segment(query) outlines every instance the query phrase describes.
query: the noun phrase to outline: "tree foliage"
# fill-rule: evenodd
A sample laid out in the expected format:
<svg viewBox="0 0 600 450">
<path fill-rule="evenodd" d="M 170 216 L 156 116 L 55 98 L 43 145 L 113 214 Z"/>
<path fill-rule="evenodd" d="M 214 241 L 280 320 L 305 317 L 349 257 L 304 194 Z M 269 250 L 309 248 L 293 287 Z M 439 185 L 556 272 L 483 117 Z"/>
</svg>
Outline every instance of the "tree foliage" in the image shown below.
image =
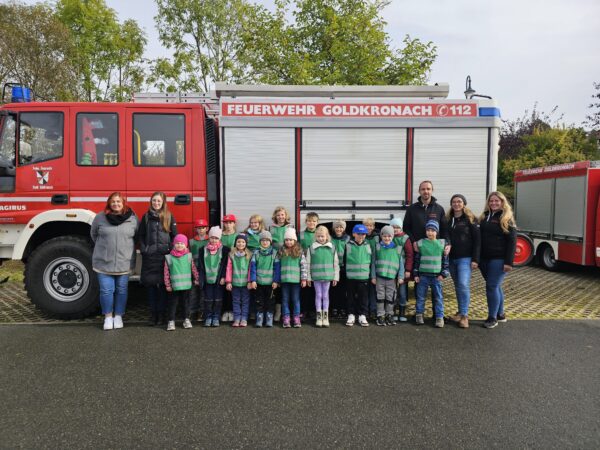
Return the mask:
<svg viewBox="0 0 600 450">
<path fill-rule="evenodd" d="M 129 20 L 121 25 L 117 19 L 115 11 L 108 7 L 104 0 L 58 0 L 56 6 L 56 15 L 71 32 L 71 38 L 77 50 L 73 60 L 77 70 L 78 82 L 82 92 L 82 99 L 89 101 L 121 101 L 129 99 L 132 93 L 141 85 L 143 74 L 141 63 L 146 40 L 145 36 L 135 21 Z"/>
<path fill-rule="evenodd" d="M 592 96 L 593 101 L 588 106 L 591 111 L 586 117 L 584 124 L 596 132 L 600 131 L 600 82 L 598 83 L 593 83 L 594 87 L 596 91 Z"/>
<path fill-rule="evenodd" d="M 30 87 L 38 98 L 51 101 L 69 100 L 77 97 L 72 84 L 76 69 L 71 62 L 75 48 L 70 38 L 69 30 L 54 16 L 52 8 L 46 4 L 25 5 L 19 2 L 0 3 L 0 80 L 2 85 L 7 82 L 13 82 Z"/>
</svg>

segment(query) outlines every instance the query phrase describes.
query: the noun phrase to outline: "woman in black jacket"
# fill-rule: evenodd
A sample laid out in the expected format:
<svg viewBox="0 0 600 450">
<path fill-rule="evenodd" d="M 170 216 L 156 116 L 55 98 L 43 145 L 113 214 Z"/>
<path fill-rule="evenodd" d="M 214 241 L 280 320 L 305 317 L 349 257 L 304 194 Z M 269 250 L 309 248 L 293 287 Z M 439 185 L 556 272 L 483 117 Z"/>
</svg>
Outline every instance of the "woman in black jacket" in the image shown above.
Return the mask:
<svg viewBox="0 0 600 450">
<path fill-rule="evenodd" d="M 506 274 L 512 270 L 516 244 L 516 226 L 511 205 L 503 194 L 499 192 L 493 192 L 488 195 L 485 209 L 480 218 L 481 245 L 480 270 L 486 282 L 486 292 L 488 307 L 488 317 L 483 326 L 487 328 L 495 328 L 499 322 L 506 322 L 504 307 L 504 294 L 502 288 L 502 283 Z"/>
<path fill-rule="evenodd" d="M 449 319 L 457 323 L 460 328 L 469 328 L 468 313 L 470 302 L 470 287 L 472 270 L 478 268 L 480 249 L 480 232 L 475 216 L 467 206 L 467 199 L 462 194 L 454 194 L 450 202 L 451 208 L 446 215 L 450 238 L 452 245 L 449 257 L 451 275 L 454 283 L 458 306 L 458 312 Z"/>
<path fill-rule="evenodd" d="M 151 310 L 150 325 L 164 325 L 167 302 L 167 296 L 164 284 L 163 266 L 165 260 L 164 256 L 170 252 L 172 240 L 178 233 L 175 219 L 170 212 L 167 205 L 166 196 L 163 192 L 154 192 L 151 197 L 149 209 L 142 218 L 138 232 L 138 240 L 142 257 L 141 282 L 147 289 L 149 305 Z"/>
</svg>

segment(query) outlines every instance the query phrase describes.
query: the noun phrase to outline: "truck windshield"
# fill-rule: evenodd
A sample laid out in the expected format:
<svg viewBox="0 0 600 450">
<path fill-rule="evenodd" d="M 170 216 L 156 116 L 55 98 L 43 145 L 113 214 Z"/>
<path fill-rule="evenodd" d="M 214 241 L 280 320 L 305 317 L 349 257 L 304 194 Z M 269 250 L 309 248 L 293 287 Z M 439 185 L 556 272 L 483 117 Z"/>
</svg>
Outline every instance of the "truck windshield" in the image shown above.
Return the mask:
<svg viewBox="0 0 600 450">
<path fill-rule="evenodd" d="M 14 191 L 15 181 L 16 143 L 16 125 L 15 118 L 11 115 L 2 115 L 0 118 L 0 192 L 10 192 Z"/>
</svg>

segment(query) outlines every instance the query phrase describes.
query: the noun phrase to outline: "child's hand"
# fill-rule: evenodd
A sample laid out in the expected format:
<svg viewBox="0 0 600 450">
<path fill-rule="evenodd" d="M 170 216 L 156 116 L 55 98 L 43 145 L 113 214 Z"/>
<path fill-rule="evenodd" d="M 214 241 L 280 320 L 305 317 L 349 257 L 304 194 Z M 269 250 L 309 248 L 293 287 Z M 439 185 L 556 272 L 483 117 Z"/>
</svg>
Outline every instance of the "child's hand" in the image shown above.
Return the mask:
<svg viewBox="0 0 600 450">
<path fill-rule="evenodd" d="M 309 288 L 310 287 L 312 286 L 312 281 L 308 280 L 307 279 L 306 284 Z"/>
<path fill-rule="evenodd" d="M 307 286 L 307 282 L 306 280 L 302 280 L 301 283 L 301 287 L 304 288 Z"/>
<path fill-rule="evenodd" d="M 414 282 L 418 284 L 420 282 L 420 278 L 419 276 L 415 276 L 414 278 Z"/>
<path fill-rule="evenodd" d="M 411 276 L 411 272 L 407 271 L 404 273 L 404 277 L 405 279 L 409 279 Z"/>
<path fill-rule="evenodd" d="M 276 282 L 273 282 L 272 285 L 272 289 L 274 289 L 272 290 L 277 289 L 278 285 Z"/>
<path fill-rule="evenodd" d="M 398 278 L 397 281 L 397 286 L 401 286 L 400 285 L 404 284 L 404 279 L 400 278 Z"/>
<path fill-rule="evenodd" d="M 338 283 L 338 281 L 334 280 L 332 282 L 332 286 L 335 287 Z"/>
<path fill-rule="evenodd" d="M 439 281 L 443 281 L 444 277 L 441 275 L 439 275 L 435 278 Z"/>
<path fill-rule="evenodd" d="M 417 242 L 414 242 L 413 245 L 413 249 L 416 253 L 417 252 L 419 251 Z"/>
<path fill-rule="evenodd" d="M 226 286 L 226 290 L 228 291 L 232 291 L 232 283 L 227 283 Z"/>
<path fill-rule="evenodd" d="M 222 278 L 220 280 L 220 285 L 224 285 L 225 284 L 225 280 L 226 279 Z"/>
<path fill-rule="evenodd" d="M 166 287 L 166 291 L 168 292 L 172 292 L 173 291 L 172 287 Z"/>
<path fill-rule="evenodd" d="M 376 278 L 372 278 L 371 281 L 372 284 L 375 285 L 376 285 Z"/>
<path fill-rule="evenodd" d="M 257 283 L 255 282 L 249 282 L 248 285 L 248 289 L 250 290 L 257 289 Z"/>
<path fill-rule="evenodd" d="M 195 287 L 196 286 L 199 286 L 199 282 L 194 282 Z"/>
</svg>

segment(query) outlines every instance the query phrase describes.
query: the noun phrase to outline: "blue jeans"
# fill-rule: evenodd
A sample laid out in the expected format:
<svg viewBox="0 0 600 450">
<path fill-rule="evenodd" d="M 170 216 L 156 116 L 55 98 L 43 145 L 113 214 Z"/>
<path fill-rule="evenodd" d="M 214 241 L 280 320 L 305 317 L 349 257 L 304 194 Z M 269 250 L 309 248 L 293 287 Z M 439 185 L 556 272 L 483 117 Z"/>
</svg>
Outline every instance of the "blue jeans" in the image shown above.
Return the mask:
<svg viewBox="0 0 600 450">
<path fill-rule="evenodd" d="M 149 305 L 151 312 L 157 314 L 161 314 L 165 312 L 167 307 L 167 293 L 164 285 L 156 285 L 147 287 L 147 293 Z"/>
<path fill-rule="evenodd" d="M 468 313 L 470 302 L 470 286 L 472 270 L 471 267 L 471 258 L 469 257 L 450 259 L 449 270 L 454 283 L 458 306 L 458 311 L 460 315 L 468 315 Z"/>
<path fill-rule="evenodd" d="M 498 315 L 504 315 L 504 294 L 502 288 L 503 281 L 506 274 L 504 271 L 504 259 L 490 259 L 488 260 L 482 259 L 479 265 L 481 273 L 486 282 L 486 293 L 488 308 L 488 318 L 492 318 L 496 319 Z"/>
<path fill-rule="evenodd" d="M 105 315 L 113 313 L 122 316 L 125 312 L 127 302 L 128 284 L 129 275 L 112 275 L 100 273 L 97 273 L 99 284 L 99 296 L 102 312 Z"/>
<path fill-rule="evenodd" d="M 377 310 L 377 299 L 376 286 L 371 283 L 369 278 L 368 287 L 368 302 L 369 314 L 375 314 L 376 316 Z"/>
<path fill-rule="evenodd" d="M 435 318 L 444 318 L 444 310 L 442 288 L 441 282 L 437 279 L 435 275 L 421 274 L 419 276 L 420 280 L 416 287 L 416 314 L 423 314 L 425 309 L 425 299 L 429 287 L 431 287 L 435 310 Z"/>
<path fill-rule="evenodd" d="M 291 299 L 293 310 L 293 316 L 300 316 L 300 284 L 296 283 L 281 283 L 282 301 L 282 316 L 290 316 L 290 301 Z"/>
<path fill-rule="evenodd" d="M 407 281 L 404 282 L 404 283 L 400 285 L 397 289 L 397 294 L 398 302 L 399 306 L 406 307 L 408 298 L 408 290 Z"/>
<path fill-rule="evenodd" d="M 234 321 L 238 321 L 243 320 L 247 321 L 249 316 L 250 291 L 246 287 L 239 287 L 233 286 L 231 293 L 232 293 L 232 305 L 233 309 Z"/>
</svg>

